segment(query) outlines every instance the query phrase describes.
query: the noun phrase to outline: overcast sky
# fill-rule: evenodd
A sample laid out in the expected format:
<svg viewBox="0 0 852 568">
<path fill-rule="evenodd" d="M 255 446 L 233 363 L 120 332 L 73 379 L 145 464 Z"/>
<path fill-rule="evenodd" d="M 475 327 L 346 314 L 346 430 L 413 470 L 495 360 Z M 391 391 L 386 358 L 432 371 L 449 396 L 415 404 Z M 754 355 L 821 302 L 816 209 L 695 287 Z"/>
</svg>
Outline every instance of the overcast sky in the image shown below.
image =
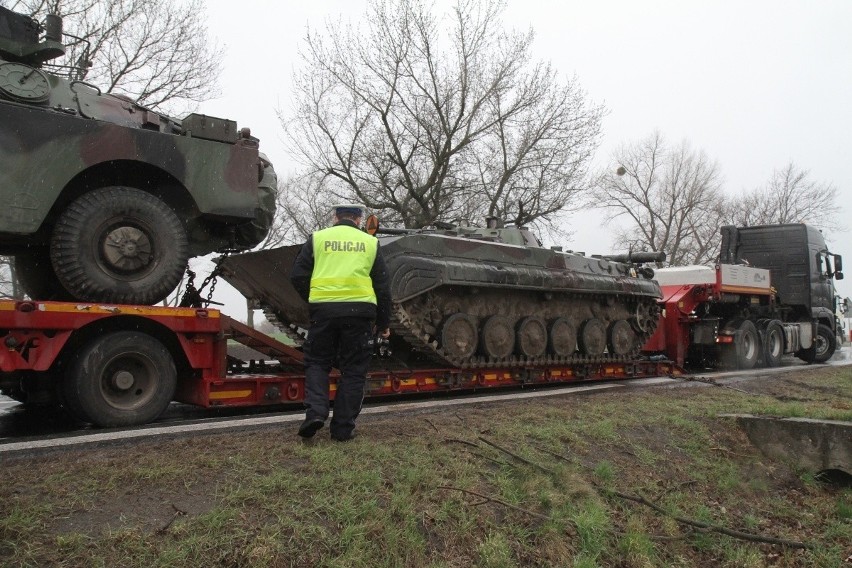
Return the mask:
<svg viewBox="0 0 852 568">
<path fill-rule="evenodd" d="M 852 28 L 852 0 L 812 1 L 681 1 L 590 0 L 582 1 L 510 0 L 503 19 L 508 28 L 535 30 L 534 56 L 551 61 L 566 77 L 576 75 L 591 101 L 604 103 L 609 111 L 603 123 L 603 141 L 594 162 L 603 167 L 611 151 L 620 144 L 643 138 L 657 129 L 672 143 L 685 139 L 719 163 L 728 193 L 734 194 L 762 185 L 774 171 L 791 162 L 811 172 L 811 180 L 833 183 L 839 190 L 838 220 L 848 227 L 852 212 Z M 292 70 L 301 64 L 298 55 L 307 27 L 323 28 L 328 18 L 359 20 L 367 4 L 362 0 L 274 1 L 270 0 L 207 0 L 209 32 L 227 49 L 221 80 L 222 97 L 202 104 L 198 112 L 237 120 L 240 126 L 250 126 L 281 175 L 297 167 L 283 149 L 283 133 L 275 110 L 290 110 Z M 611 235 L 598 214 L 569 220 L 576 232 L 570 243 L 552 243 L 591 253 L 624 252 L 611 250 Z M 840 294 L 852 297 L 852 231 L 831 235 L 830 248 L 845 257 L 851 279 L 839 283 Z M 228 297 L 227 312 L 244 319 L 243 307 Z M 450 1 L 440 0 L 438 7 L 450 5 Z"/>
</svg>

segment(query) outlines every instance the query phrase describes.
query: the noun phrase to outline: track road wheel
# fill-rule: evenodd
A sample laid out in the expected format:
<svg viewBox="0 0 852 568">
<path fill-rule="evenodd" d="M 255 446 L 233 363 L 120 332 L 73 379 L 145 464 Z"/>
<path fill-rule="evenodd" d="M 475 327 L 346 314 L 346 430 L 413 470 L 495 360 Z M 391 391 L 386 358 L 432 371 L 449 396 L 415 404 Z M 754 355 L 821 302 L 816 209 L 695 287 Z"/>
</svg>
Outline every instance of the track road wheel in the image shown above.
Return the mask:
<svg viewBox="0 0 852 568">
<path fill-rule="evenodd" d="M 815 347 L 814 362 L 819 363 L 825 363 L 834 353 L 837 346 L 837 340 L 836 336 L 829 327 L 823 324 L 819 324 L 817 328 L 817 336 L 815 339 Z"/>
<path fill-rule="evenodd" d="M 551 323 L 549 331 L 549 348 L 550 352 L 558 357 L 567 357 L 573 355 L 577 348 L 577 328 L 571 321 L 565 318 L 558 318 Z"/>
<path fill-rule="evenodd" d="M 516 352 L 521 355 L 531 359 L 539 357 L 545 354 L 548 343 L 547 328 L 544 321 L 540 317 L 531 316 L 522 319 L 517 326 L 517 331 Z"/>
<path fill-rule="evenodd" d="M 109 333 L 95 338 L 83 347 L 69 367 L 63 382 L 63 398 L 71 413 L 82 420 L 104 427 L 128 426 L 147 423 L 157 418 L 165 409 L 173 398 L 177 382 L 175 365 L 170 353 L 160 342 L 149 335 L 140 332 L 123 331 Z"/>
<path fill-rule="evenodd" d="M 447 356 L 456 361 L 468 360 L 475 352 L 478 344 L 478 333 L 476 320 L 467 314 L 457 313 L 448 317 L 442 324 L 440 333 L 442 349 Z"/>
<path fill-rule="evenodd" d="M 513 324 L 507 317 L 499 315 L 493 315 L 488 318 L 483 325 L 481 333 L 481 352 L 490 359 L 497 360 L 503 359 L 512 354 L 515 344 L 515 332 Z"/>
<path fill-rule="evenodd" d="M 125 187 L 108 187 L 86 193 L 70 204 L 60 216 L 53 233 L 50 249 L 53 266 L 62 285 L 79 300 L 101 302 L 152 304 L 163 300 L 178 284 L 188 261 L 189 251 L 185 228 L 171 208 L 157 197 L 136 189 Z"/>
<path fill-rule="evenodd" d="M 592 318 L 582 323 L 579 335 L 579 347 L 582 353 L 592 356 L 603 355 L 607 346 L 607 328 L 603 321 L 595 318 Z"/>
<path fill-rule="evenodd" d="M 72 295 L 65 289 L 59 281 L 53 268 L 48 246 L 30 247 L 27 251 L 15 255 L 14 260 L 15 275 L 20 285 L 29 298 L 35 300 L 65 301 L 74 299 Z"/>
<path fill-rule="evenodd" d="M 611 354 L 618 356 L 623 356 L 629 354 L 636 346 L 637 337 L 630 323 L 625 320 L 617 320 L 610 325 L 608 332 L 608 347 Z"/>
<path fill-rule="evenodd" d="M 772 320 L 766 323 L 763 336 L 764 359 L 766 367 L 776 367 L 780 366 L 784 348 L 784 333 L 781 324 L 776 320 Z"/>
</svg>

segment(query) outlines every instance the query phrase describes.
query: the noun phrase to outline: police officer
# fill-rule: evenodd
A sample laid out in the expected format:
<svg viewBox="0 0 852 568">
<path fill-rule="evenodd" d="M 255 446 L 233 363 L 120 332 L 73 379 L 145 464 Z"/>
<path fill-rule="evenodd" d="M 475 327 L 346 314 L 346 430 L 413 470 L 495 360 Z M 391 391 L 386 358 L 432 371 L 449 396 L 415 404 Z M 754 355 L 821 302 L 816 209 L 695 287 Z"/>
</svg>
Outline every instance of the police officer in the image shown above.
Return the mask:
<svg viewBox="0 0 852 568">
<path fill-rule="evenodd" d="M 297 432 L 302 438 L 311 438 L 323 426 L 329 414 L 329 373 L 336 360 L 340 372 L 330 428 L 331 438 L 340 442 L 354 438 L 355 420 L 360 412 L 364 394 L 366 374 L 373 349 L 373 339 L 376 328 L 385 339 L 390 336 L 389 324 L 391 301 L 387 272 L 376 238 L 358 229 L 363 211 L 359 205 L 341 205 L 334 207 L 334 226 L 315 232 L 305 243 L 295 261 L 291 276 L 292 285 L 309 304 L 310 326 L 308 337 L 304 345 L 306 418 Z"/>
</svg>

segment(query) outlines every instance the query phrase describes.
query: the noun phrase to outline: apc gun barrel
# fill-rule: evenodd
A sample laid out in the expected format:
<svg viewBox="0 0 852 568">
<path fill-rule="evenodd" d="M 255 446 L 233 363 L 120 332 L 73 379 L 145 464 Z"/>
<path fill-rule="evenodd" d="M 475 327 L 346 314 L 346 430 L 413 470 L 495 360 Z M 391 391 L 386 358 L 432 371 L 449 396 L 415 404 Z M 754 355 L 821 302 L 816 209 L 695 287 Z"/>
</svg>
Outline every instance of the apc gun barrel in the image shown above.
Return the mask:
<svg viewBox="0 0 852 568">
<path fill-rule="evenodd" d="M 661 262 L 665 261 L 666 257 L 666 252 L 632 252 L 630 253 L 603 256 L 605 258 L 612 261 L 626 263 L 630 262 L 634 263 Z"/>
</svg>

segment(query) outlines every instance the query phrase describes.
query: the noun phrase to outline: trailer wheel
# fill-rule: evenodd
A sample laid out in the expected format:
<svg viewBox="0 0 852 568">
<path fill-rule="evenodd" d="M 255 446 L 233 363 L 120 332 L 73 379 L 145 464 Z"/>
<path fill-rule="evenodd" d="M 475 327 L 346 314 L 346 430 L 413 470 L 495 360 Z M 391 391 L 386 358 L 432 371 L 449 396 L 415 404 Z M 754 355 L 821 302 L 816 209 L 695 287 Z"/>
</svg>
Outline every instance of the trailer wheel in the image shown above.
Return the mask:
<svg viewBox="0 0 852 568">
<path fill-rule="evenodd" d="M 137 304 L 153 304 L 165 298 L 179 283 L 190 256 L 185 228 L 173 210 L 157 197 L 137 189 L 125 187 L 106 187 L 86 193 L 70 204 L 60 216 L 55 226 L 50 248 L 53 265 L 63 286 L 77 298 L 86 301 Z"/>
<path fill-rule="evenodd" d="M 82 348 L 77 357 L 69 367 L 63 383 L 64 400 L 73 415 L 102 427 L 128 426 L 147 423 L 158 417 L 165 409 L 173 398 L 177 381 L 175 365 L 170 353 L 159 341 L 144 333 L 127 331 L 111 333 L 95 338 Z"/>
<path fill-rule="evenodd" d="M 836 336 L 829 327 L 823 324 L 819 324 L 817 328 L 817 336 L 815 339 L 815 347 L 814 362 L 819 363 L 824 363 L 834 354 L 837 345 Z"/>
<path fill-rule="evenodd" d="M 765 329 L 763 334 L 764 340 L 764 359 L 766 367 L 776 367 L 780 366 L 784 350 L 784 333 L 781 324 L 776 320 L 771 320 L 766 323 Z"/>
</svg>

